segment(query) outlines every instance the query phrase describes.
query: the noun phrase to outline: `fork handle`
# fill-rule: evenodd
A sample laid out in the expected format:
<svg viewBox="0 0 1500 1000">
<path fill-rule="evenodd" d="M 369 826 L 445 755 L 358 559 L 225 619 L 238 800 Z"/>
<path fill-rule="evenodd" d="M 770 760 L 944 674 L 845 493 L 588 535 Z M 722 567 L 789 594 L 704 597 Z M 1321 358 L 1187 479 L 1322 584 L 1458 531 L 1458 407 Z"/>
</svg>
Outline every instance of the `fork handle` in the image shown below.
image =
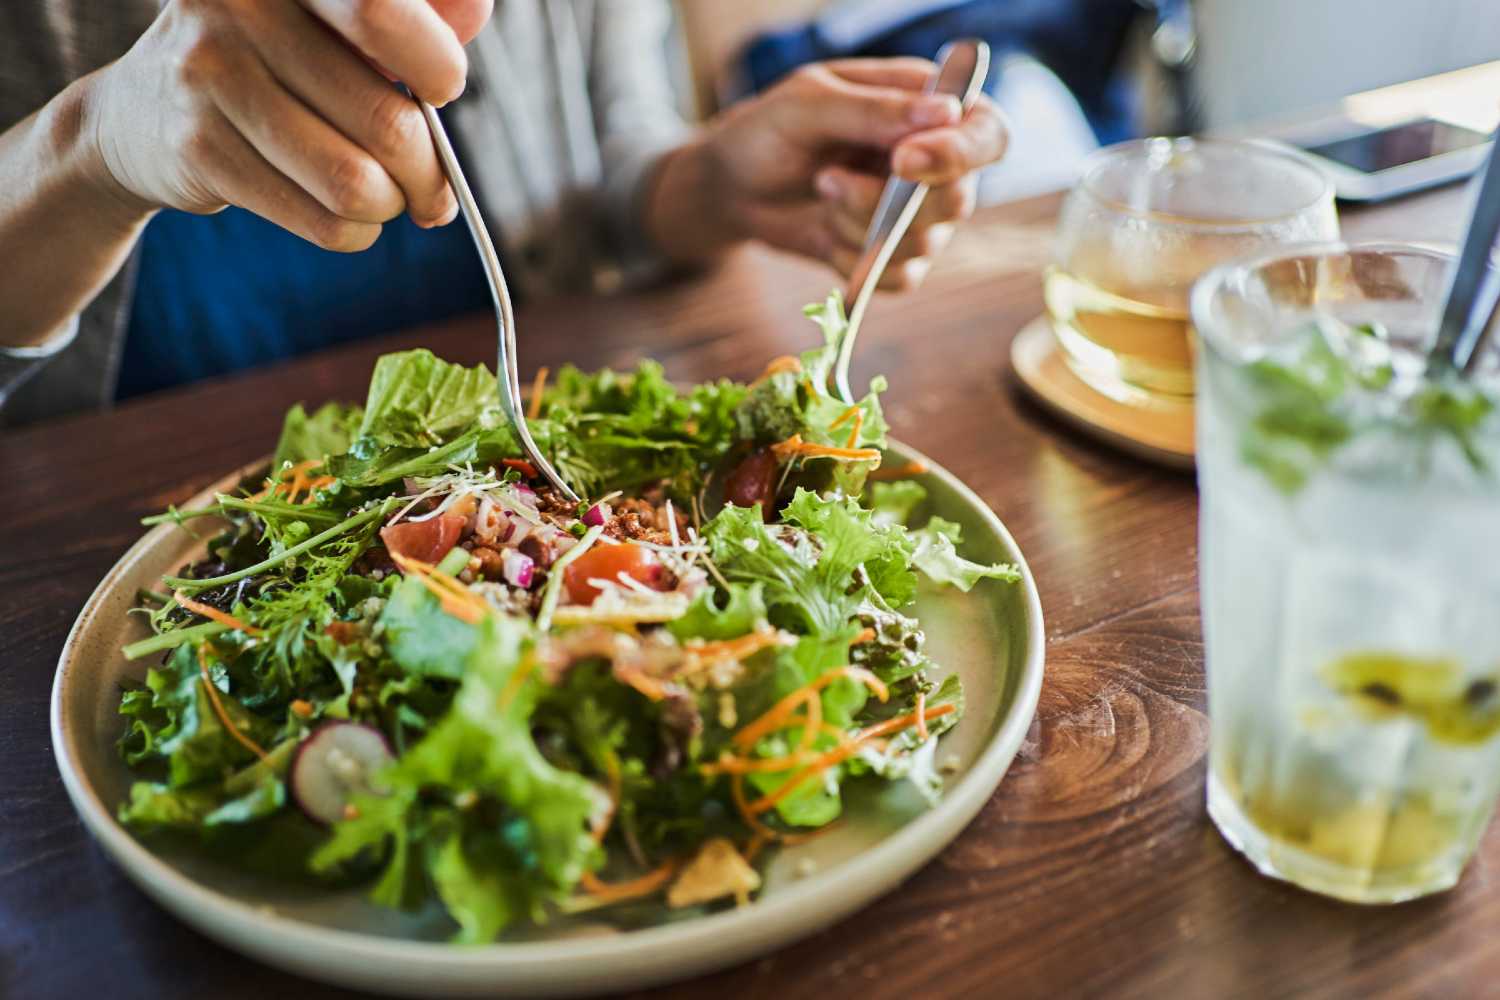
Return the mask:
<svg viewBox="0 0 1500 1000">
<path fill-rule="evenodd" d="M 834 374 L 836 390 L 845 402 L 854 404 L 854 396 L 849 383 L 849 368 L 856 336 L 874 292 L 895 251 L 921 208 L 929 189 L 927 184 L 906 180 L 892 175 L 887 181 L 866 235 L 862 256 L 851 274 L 848 297 L 852 304 L 844 332 L 840 339 Z M 978 98 L 989 70 L 990 52 L 988 44 L 978 39 L 965 39 L 946 44 L 938 55 L 939 67 L 926 89 L 928 94 L 947 94 L 959 98 L 963 111 L 967 112 Z"/>
</svg>

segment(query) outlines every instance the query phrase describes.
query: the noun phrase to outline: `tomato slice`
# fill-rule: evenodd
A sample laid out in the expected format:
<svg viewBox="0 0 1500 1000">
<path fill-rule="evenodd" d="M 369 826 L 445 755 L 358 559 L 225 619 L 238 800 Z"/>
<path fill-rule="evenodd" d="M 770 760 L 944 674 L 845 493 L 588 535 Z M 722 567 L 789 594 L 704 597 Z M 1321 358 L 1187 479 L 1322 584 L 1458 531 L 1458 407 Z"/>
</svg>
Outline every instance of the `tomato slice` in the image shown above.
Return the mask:
<svg viewBox="0 0 1500 1000">
<path fill-rule="evenodd" d="M 621 573 L 653 589 L 667 590 L 667 575 L 665 567 L 653 551 L 643 546 L 630 543 L 613 544 L 601 543 L 594 546 L 568 565 L 564 573 L 564 582 L 571 600 L 579 604 L 592 604 L 602 591 L 588 581 L 592 579 L 617 580 Z"/>
<path fill-rule="evenodd" d="M 444 514 L 424 521 L 404 521 L 381 529 L 380 536 L 387 550 L 393 554 L 431 564 L 439 562 L 456 544 L 467 520 L 464 516 Z"/>
</svg>

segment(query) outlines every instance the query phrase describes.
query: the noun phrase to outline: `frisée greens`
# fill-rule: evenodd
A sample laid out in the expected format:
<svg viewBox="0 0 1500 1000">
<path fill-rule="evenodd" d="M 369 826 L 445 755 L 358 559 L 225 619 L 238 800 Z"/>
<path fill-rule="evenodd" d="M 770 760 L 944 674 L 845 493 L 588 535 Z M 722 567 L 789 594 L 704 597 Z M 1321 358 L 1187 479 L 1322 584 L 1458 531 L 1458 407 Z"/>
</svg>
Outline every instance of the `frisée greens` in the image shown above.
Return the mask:
<svg viewBox="0 0 1500 1000">
<path fill-rule="evenodd" d="M 121 752 L 138 777 L 118 815 L 139 836 L 186 839 L 242 866 L 325 885 L 363 884 L 379 904 L 413 908 L 438 899 L 464 942 L 491 942 L 515 925 L 588 909 L 639 922 L 647 899 L 680 909 L 745 902 L 760 884 L 753 863 L 767 851 L 815 835 L 841 817 L 848 782 L 909 781 L 928 798 L 940 794 L 935 742 L 962 718 L 963 692 L 957 677 L 936 678 L 919 623 L 907 614 L 921 577 L 960 588 L 1018 579 L 1014 568 L 965 560 L 959 526 L 938 518 L 910 524 L 925 495 L 913 479 L 871 483 L 887 434 L 876 385 L 853 407 L 826 389 L 844 310 L 837 296 L 808 310 L 825 342 L 799 357 L 777 359 L 749 386 L 721 380 L 680 391 L 649 361 L 629 373 L 564 371 L 531 401 L 530 426 L 541 448 L 589 501 L 570 504 L 538 478 L 500 412 L 494 376 L 413 350 L 379 359 L 363 406 L 293 407 L 268 470 L 202 509 L 166 511 L 147 522 L 218 526 L 205 555 L 141 596 L 150 634 L 125 650 L 150 664 L 141 685 L 123 692 Z"/>
</svg>

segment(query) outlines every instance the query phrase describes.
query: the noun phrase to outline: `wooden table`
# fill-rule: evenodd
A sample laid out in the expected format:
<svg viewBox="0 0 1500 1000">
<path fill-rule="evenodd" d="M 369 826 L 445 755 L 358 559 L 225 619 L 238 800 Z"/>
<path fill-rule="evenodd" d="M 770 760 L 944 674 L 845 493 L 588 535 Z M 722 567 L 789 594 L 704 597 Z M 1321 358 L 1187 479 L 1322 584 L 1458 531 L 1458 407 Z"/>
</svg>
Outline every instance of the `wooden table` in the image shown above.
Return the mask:
<svg viewBox="0 0 1500 1000">
<path fill-rule="evenodd" d="M 1012 529 L 1039 580 L 1047 625 L 1047 678 L 1037 719 L 1009 776 L 969 829 L 904 887 L 822 935 L 746 966 L 660 991 L 659 996 L 780 997 L 1075 996 L 1471 994 L 1493 986 L 1500 963 L 1500 828 L 1494 829 L 1459 889 L 1438 899 L 1374 910 L 1335 904 L 1257 876 L 1217 835 L 1204 814 L 1205 694 L 1197 592 L 1194 482 L 1115 454 L 1070 434 L 1017 397 L 1007 365 L 1009 338 L 1042 308 L 1040 279 L 1058 201 L 1049 197 L 984 211 L 921 293 L 880 302 L 862 339 L 859 369 L 891 375 L 887 414 L 898 435 L 942 462 L 979 492 Z M 325 353 L 252 375 L 195 386 L 92 415 L 0 436 L 0 996 L 17 997 L 300 997 L 338 993 L 249 962 L 179 924 L 133 888 L 85 834 L 65 796 L 51 756 L 46 716 L 54 663 L 67 628 L 97 581 L 141 531 L 137 520 L 267 451 L 291 402 L 360 397 L 377 354 L 422 344 L 463 363 L 494 359 L 491 322 L 480 317 Z M 533 304 L 521 313 L 526 367 L 570 361 L 619 366 L 653 355 L 678 379 L 754 375 L 768 357 L 802 348 L 814 334 L 798 308 L 827 292 L 827 274 L 765 253 L 747 253 L 710 278 L 623 299 Z M 1453 239 L 1462 207 L 1461 192 L 1451 189 L 1344 217 L 1349 236 Z"/>
</svg>

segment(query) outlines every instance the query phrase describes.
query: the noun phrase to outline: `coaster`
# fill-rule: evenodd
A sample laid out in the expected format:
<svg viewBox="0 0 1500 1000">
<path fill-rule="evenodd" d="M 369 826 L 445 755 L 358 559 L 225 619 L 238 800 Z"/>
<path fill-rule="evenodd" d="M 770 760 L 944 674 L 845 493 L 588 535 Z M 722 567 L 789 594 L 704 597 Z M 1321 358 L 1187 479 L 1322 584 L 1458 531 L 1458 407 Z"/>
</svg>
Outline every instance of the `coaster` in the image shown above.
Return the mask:
<svg viewBox="0 0 1500 1000">
<path fill-rule="evenodd" d="M 1143 394 L 1130 402 L 1108 398 L 1082 380 L 1068 365 L 1047 317 L 1043 314 L 1025 326 L 1012 341 L 1011 361 L 1023 387 L 1038 403 L 1078 429 L 1114 447 L 1160 465 L 1182 470 L 1194 469 L 1194 415 L 1191 401 L 1163 400 Z"/>
</svg>

